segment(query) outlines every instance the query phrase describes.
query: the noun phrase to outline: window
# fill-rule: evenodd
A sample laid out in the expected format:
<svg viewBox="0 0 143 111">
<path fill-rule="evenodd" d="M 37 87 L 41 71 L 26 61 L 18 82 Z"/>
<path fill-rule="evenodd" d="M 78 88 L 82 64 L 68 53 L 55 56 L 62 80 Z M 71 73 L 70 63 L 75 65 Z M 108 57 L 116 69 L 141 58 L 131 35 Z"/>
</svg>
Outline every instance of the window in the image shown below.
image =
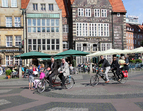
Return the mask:
<svg viewBox="0 0 143 111">
<path fill-rule="evenodd" d="M 58 38 L 57 40 L 56 38 L 56 50 L 59 50 L 59 43 L 60 43 Z"/>
<path fill-rule="evenodd" d="M 30 39 L 28 39 L 28 50 L 31 51 L 32 49 L 32 40 Z"/>
<path fill-rule="evenodd" d="M 34 3 L 33 6 L 33 10 L 37 11 L 38 9 L 38 4 Z"/>
<path fill-rule="evenodd" d="M 12 65 L 13 63 L 13 55 L 10 56 L 6 55 L 6 65 Z"/>
<path fill-rule="evenodd" d="M 96 17 L 100 17 L 100 9 L 95 9 L 94 12 L 94 16 Z"/>
<path fill-rule="evenodd" d="M 46 4 L 41 4 L 41 10 L 44 11 L 46 10 Z"/>
<path fill-rule="evenodd" d="M 17 0 L 11 0 L 11 7 L 17 7 Z"/>
<path fill-rule="evenodd" d="M 67 42 L 63 42 L 63 49 L 68 49 L 68 43 Z"/>
<path fill-rule="evenodd" d="M 6 47 L 12 47 L 12 36 L 6 36 Z"/>
<path fill-rule="evenodd" d="M 87 23 L 83 23 L 83 36 L 87 36 Z"/>
<path fill-rule="evenodd" d="M 83 51 L 87 51 L 87 44 L 83 44 Z"/>
<path fill-rule="evenodd" d="M 40 52 L 41 48 L 41 39 L 38 39 L 38 49 Z"/>
<path fill-rule="evenodd" d="M 68 33 L 68 25 L 63 25 L 63 33 Z"/>
<path fill-rule="evenodd" d="M 101 9 L 101 17 L 107 17 L 107 10 L 105 9 Z"/>
<path fill-rule="evenodd" d="M 37 50 L 36 43 L 37 45 L 36 40 L 36 39 L 33 39 L 33 50 Z"/>
<path fill-rule="evenodd" d="M 55 50 L 55 39 L 51 39 L 52 41 L 52 50 Z"/>
<path fill-rule="evenodd" d="M 46 46 L 45 48 L 46 42 L 45 44 L 45 39 L 42 39 L 42 50 L 46 50 Z"/>
<path fill-rule="evenodd" d="M 91 23 L 90 25 L 89 23 L 89 35 L 92 36 L 96 36 L 97 35 L 96 31 L 97 33 L 97 28 L 95 23 Z"/>
<path fill-rule="evenodd" d="M 6 27 L 12 27 L 12 17 L 6 17 Z"/>
<path fill-rule="evenodd" d="M 81 51 L 81 43 L 77 43 L 77 50 L 80 51 Z"/>
<path fill-rule="evenodd" d="M 19 47 L 19 45 L 21 42 L 21 36 L 15 36 L 15 46 Z"/>
<path fill-rule="evenodd" d="M 21 26 L 21 22 L 20 17 L 15 17 L 15 27 L 20 27 Z"/>
<path fill-rule="evenodd" d="M 47 50 L 50 50 L 50 39 L 47 39 Z"/>
<path fill-rule="evenodd" d="M 8 7 L 8 0 L 2 0 L 2 7 Z"/>
<path fill-rule="evenodd" d="M 49 4 L 49 11 L 53 11 L 54 9 L 53 8 L 53 4 Z"/>
<path fill-rule="evenodd" d="M 120 13 L 117 13 L 117 17 L 120 17 Z"/>
<path fill-rule="evenodd" d="M 85 16 L 87 17 L 91 17 L 91 9 L 85 9 Z"/>
<path fill-rule="evenodd" d="M 82 16 L 83 18 L 84 14 L 84 9 L 82 8 L 78 8 L 78 16 Z"/>
<path fill-rule="evenodd" d="M 38 32 L 36 33 L 44 32 L 42 33 L 49 32 L 47 33 L 52 32 L 59 32 L 59 19 L 29 19 L 27 20 L 28 26 L 27 24 L 28 31 L 29 33 L 34 32 Z"/>
<path fill-rule="evenodd" d="M 97 51 L 97 44 L 93 44 L 93 51 Z"/>
</svg>

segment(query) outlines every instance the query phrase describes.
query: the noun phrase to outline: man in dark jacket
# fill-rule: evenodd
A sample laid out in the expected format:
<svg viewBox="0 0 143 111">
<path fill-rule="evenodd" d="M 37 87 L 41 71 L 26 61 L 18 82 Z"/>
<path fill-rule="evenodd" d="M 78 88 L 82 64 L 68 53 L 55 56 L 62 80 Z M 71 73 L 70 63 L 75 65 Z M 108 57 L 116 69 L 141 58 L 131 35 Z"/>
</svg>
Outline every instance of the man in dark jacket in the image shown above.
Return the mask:
<svg viewBox="0 0 143 111">
<path fill-rule="evenodd" d="M 107 81 L 104 83 L 108 83 L 109 82 L 108 73 L 110 69 L 110 65 L 108 61 L 103 57 L 103 55 L 100 56 L 101 59 L 99 63 L 97 64 L 102 64 L 101 68 L 103 69 L 103 68 L 107 69 L 105 71 Z"/>
<path fill-rule="evenodd" d="M 56 61 L 55 63 L 53 56 L 51 59 L 51 63 L 50 67 L 51 69 L 49 73 L 48 80 L 49 78 L 49 84 L 51 88 L 52 85 L 52 77 L 54 77 L 57 73 L 58 75 L 58 69 Z"/>
<path fill-rule="evenodd" d="M 120 67 L 119 69 L 120 66 L 116 57 L 115 55 L 113 58 L 113 63 L 112 61 L 111 68 L 113 69 L 111 69 L 113 73 L 114 74 L 116 74 L 117 75 L 119 80 L 117 81 L 120 81 L 120 76 L 119 78 L 120 72 Z M 113 72 L 116 70 L 116 73 Z M 114 75 L 114 76 L 115 76 L 116 75 Z"/>
</svg>

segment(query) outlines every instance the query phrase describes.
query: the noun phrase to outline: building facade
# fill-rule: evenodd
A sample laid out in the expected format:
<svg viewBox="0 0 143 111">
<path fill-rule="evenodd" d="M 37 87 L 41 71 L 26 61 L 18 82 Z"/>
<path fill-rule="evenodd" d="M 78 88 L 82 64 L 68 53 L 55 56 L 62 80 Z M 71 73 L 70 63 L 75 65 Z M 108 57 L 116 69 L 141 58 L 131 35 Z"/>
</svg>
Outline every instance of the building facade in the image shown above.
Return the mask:
<svg viewBox="0 0 143 111">
<path fill-rule="evenodd" d="M 126 41 L 125 43 L 126 37 L 126 30 L 125 17 L 126 11 L 121 0 L 117 0 L 116 7 L 114 1 L 110 0 L 74 0 L 73 4 L 72 5 L 73 25 L 73 35 L 74 47 L 76 50 L 85 51 L 91 53 L 93 53 L 97 51 L 103 51 L 107 50 L 111 48 L 116 48 L 121 49 L 125 47 L 126 45 Z M 84 58 L 78 57 L 77 59 L 77 63 L 81 63 L 88 62 L 89 60 L 89 58 L 83 57 Z M 106 56 L 106 57 L 110 62 L 111 60 L 111 56 Z"/>
<path fill-rule="evenodd" d="M 131 24 L 126 24 L 126 45 L 127 43 L 126 49 L 130 49 L 131 50 L 137 48 L 141 46 L 141 42 L 143 41 L 143 25 Z"/>
<path fill-rule="evenodd" d="M 17 55 L 18 55 L 23 52 L 19 52 L 19 43 L 20 45 L 23 39 L 23 18 L 21 8 L 21 0 L 0 0 L 0 64 L 3 65 L 12 65 L 19 64 L 19 60 L 15 58 L 12 58 Z"/>
<path fill-rule="evenodd" d="M 27 5 L 27 6 L 24 7 L 24 4 L 22 4 L 24 10 L 22 11 L 25 11 L 25 20 L 26 26 L 25 26 L 27 30 L 25 30 L 25 40 L 27 43 L 26 48 L 25 46 L 26 51 L 24 52 L 34 51 L 38 51 L 50 54 L 55 54 L 63 51 L 62 37 L 62 10 L 60 9 L 59 8 L 56 1 L 54 0 L 41 0 L 43 1 L 35 0 L 30 0 Z"/>
</svg>

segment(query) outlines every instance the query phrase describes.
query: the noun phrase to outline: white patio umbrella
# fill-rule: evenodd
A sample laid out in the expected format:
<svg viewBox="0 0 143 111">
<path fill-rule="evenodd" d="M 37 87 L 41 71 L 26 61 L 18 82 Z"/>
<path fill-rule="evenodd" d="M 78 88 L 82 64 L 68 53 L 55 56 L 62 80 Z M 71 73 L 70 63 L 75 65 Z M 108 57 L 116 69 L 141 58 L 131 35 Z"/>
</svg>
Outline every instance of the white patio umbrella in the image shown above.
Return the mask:
<svg viewBox="0 0 143 111">
<path fill-rule="evenodd" d="M 132 53 L 143 53 L 143 47 L 139 47 L 139 48 L 134 49 L 133 48 Z"/>
<path fill-rule="evenodd" d="M 118 54 L 120 54 L 118 53 L 123 51 L 119 49 L 110 49 L 105 51 L 101 54 L 104 55 L 109 55 Z"/>
<path fill-rule="evenodd" d="M 85 56 L 90 57 L 102 55 L 103 51 L 98 51 L 92 54 L 87 55 Z"/>
<path fill-rule="evenodd" d="M 116 53 L 118 54 L 127 54 L 132 53 L 132 50 L 124 49 L 125 50 L 121 50 Z"/>
</svg>

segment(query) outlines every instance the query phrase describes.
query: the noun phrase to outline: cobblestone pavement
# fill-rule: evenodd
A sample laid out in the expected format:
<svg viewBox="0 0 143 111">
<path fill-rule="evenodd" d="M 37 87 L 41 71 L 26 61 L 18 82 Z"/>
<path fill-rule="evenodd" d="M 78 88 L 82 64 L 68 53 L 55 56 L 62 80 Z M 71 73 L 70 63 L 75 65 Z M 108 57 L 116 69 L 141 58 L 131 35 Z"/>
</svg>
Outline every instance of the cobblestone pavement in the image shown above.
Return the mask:
<svg viewBox="0 0 143 111">
<path fill-rule="evenodd" d="M 0 80 L 0 110 L 3 111 L 143 111 L 143 71 L 131 71 L 133 72 L 129 72 L 129 76 L 128 80 L 126 84 L 120 84 L 117 82 L 112 81 L 111 80 L 109 84 L 105 84 L 100 78 L 100 83 L 96 86 L 92 87 L 89 83 L 90 81 L 90 77 L 94 74 L 84 74 L 72 75 L 75 80 L 75 84 L 73 88 L 71 89 L 62 89 L 59 87 L 54 88 L 56 89 L 51 90 L 47 89 L 46 91 L 41 94 L 37 93 L 36 91 L 32 91 L 28 89 L 28 82 L 27 78 L 25 79 L 20 79 Z"/>
</svg>

